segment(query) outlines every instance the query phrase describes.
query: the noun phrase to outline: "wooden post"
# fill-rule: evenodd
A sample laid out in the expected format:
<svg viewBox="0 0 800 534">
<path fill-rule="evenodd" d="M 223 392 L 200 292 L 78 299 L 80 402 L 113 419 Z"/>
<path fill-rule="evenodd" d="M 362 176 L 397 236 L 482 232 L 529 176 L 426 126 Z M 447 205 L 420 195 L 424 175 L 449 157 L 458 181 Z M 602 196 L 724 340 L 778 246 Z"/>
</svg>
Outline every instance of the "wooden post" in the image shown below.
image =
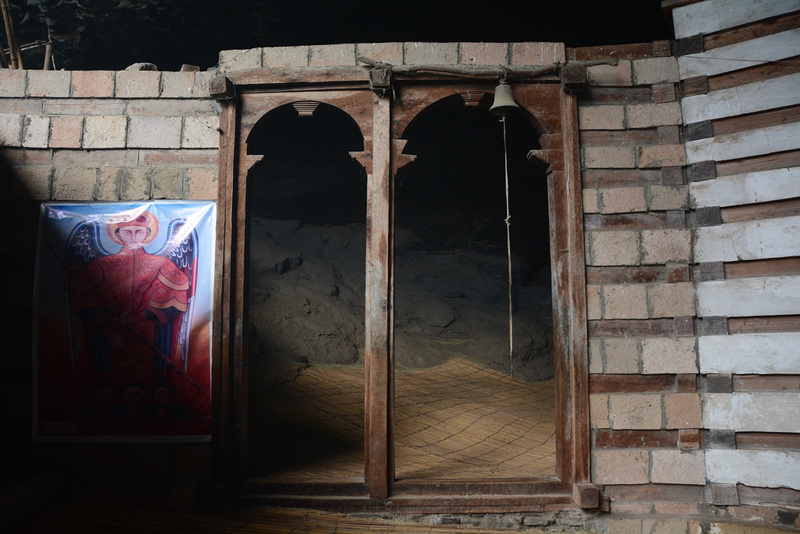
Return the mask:
<svg viewBox="0 0 800 534">
<path fill-rule="evenodd" d="M 391 278 L 392 262 L 390 251 L 390 239 L 391 209 L 390 202 L 391 158 L 391 99 L 375 95 L 373 110 L 373 158 L 372 173 L 368 175 L 367 201 L 366 256 L 366 314 L 365 323 L 366 361 L 366 445 L 365 450 L 366 476 L 370 497 L 376 499 L 384 499 L 388 497 L 392 471 L 390 413 L 392 402 L 392 395 L 389 378 L 391 372 L 389 338 L 389 287 Z"/>
</svg>

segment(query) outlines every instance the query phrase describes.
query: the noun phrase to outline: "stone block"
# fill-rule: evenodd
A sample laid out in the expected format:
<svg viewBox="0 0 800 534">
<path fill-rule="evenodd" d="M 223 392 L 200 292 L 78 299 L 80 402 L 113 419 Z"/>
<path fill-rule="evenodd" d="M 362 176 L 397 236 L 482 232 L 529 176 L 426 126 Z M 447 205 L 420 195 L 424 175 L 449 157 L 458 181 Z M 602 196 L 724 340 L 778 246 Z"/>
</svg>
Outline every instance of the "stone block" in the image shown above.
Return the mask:
<svg viewBox="0 0 800 534">
<path fill-rule="evenodd" d="M 602 318 L 601 298 L 600 297 L 602 286 L 596 285 L 587 285 L 587 316 L 588 320 L 597 320 Z"/>
<path fill-rule="evenodd" d="M 37 165 L 33 166 L 14 167 L 14 173 L 18 178 L 22 188 L 22 192 L 23 198 L 42 201 L 51 200 L 52 180 L 53 168 L 48 165 Z"/>
<path fill-rule="evenodd" d="M 181 148 L 182 117 L 135 116 L 129 116 L 128 129 L 127 148 Z"/>
<path fill-rule="evenodd" d="M 616 394 L 610 395 L 609 406 L 609 412 L 610 428 L 615 429 L 632 429 L 637 430 L 662 429 L 662 406 L 660 394 Z"/>
<path fill-rule="evenodd" d="M 645 191 L 644 187 L 623 187 L 621 188 L 605 188 L 599 190 L 600 196 L 600 212 L 606 214 L 620 213 L 641 212 L 646 211 Z"/>
<path fill-rule="evenodd" d="M 219 67 L 221 72 L 226 72 L 242 70 L 257 69 L 262 68 L 262 48 L 253 48 L 249 49 L 227 50 L 219 52 Z"/>
<path fill-rule="evenodd" d="M 603 315 L 603 319 L 644 319 L 648 318 L 647 302 L 646 295 L 646 286 L 639 284 L 622 284 L 620 285 L 607 285 L 603 287 L 603 300 L 604 304 Z"/>
<path fill-rule="evenodd" d="M 53 176 L 53 200 L 88 201 L 95 200 L 94 195 L 97 179 L 97 168 L 67 167 L 56 167 Z"/>
<path fill-rule="evenodd" d="M 642 520 L 642 534 L 679 534 L 687 532 L 688 526 L 688 520 L 681 518 L 646 518 Z"/>
<path fill-rule="evenodd" d="M 607 168 L 636 168 L 635 148 L 628 146 L 598 146 L 596 147 L 587 147 L 583 149 L 584 157 L 584 165 L 586 169 Z"/>
<path fill-rule="evenodd" d="M 587 232 L 590 242 L 591 257 L 589 264 L 596 266 L 639 265 L 639 233 L 634 231 L 598 231 L 596 232 Z"/>
<path fill-rule="evenodd" d="M 206 81 L 205 74 L 198 71 L 193 72 L 165 72 L 161 73 L 161 98 L 194 98 L 207 96 L 203 86 Z"/>
<path fill-rule="evenodd" d="M 404 45 L 404 52 L 405 64 L 412 65 L 452 65 L 458 63 L 458 43 L 412 42 L 406 42 Z"/>
<path fill-rule="evenodd" d="M 204 115 L 196 115 L 184 118 L 184 123 L 182 139 L 182 148 L 218 148 L 220 139 L 220 128 L 219 117 L 215 114 L 208 114 Z"/>
<path fill-rule="evenodd" d="M 588 341 L 589 371 L 590 374 L 603 374 L 603 342 L 601 339 L 593 338 Z"/>
<path fill-rule="evenodd" d="M 592 394 L 589 396 L 590 418 L 592 428 L 606 429 L 609 428 L 609 420 L 608 399 L 609 395 L 605 394 Z"/>
<path fill-rule="evenodd" d="M 355 44 L 347 43 L 349 44 L 319 45 L 315 45 L 309 46 L 309 66 L 356 66 Z"/>
<path fill-rule="evenodd" d="M 138 151 L 134 150 L 55 150 L 53 154 L 53 162 L 54 166 L 71 166 L 100 167 L 104 166 L 131 167 L 136 166 L 138 162 Z"/>
<path fill-rule="evenodd" d="M 115 96 L 118 98 L 158 98 L 160 91 L 160 87 L 161 73 L 154 71 L 121 71 L 116 73 L 116 81 Z"/>
<path fill-rule="evenodd" d="M 682 185 L 649 185 L 646 189 L 646 194 L 648 201 L 648 208 L 653 211 L 684 210 L 689 209 L 689 193 L 688 186 Z"/>
<path fill-rule="evenodd" d="M 87 116 L 84 121 L 83 148 L 87 149 L 100 148 L 124 148 L 126 139 L 127 127 L 127 118 L 124 116 Z"/>
<path fill-rule="evenodd" d="M 583 189 L 583 213 L 599 213 L 599 197 L 597 189 Z"/>
<path fill-rule="evenodd" d="M 100 201 L 118 201 L 120 198 L 120 186 L 123 170 L 116 167 L 103 167 L 99 169 L 97 181 L 97 185 L 95 189 L 95 200 Z"/>
<path fill-rule="evenodd" d="M 651 317 L 655 318 L 670 317 L 683 317 L 695 315 L 694 294 L 694 287 L 692 282 L 680 282 L 678 283 L 655 284 L 649 287 L 649 298 L 651 309 Z"/>
<path fill-rule="evenodd" d="M 294 46 L 292 47 L 266 47 L 263 49 L 262 62 L 264 68 L 279 68 L 306 67 L 309 63 L 309 46 Z M 400 61 L 402 61 L 402 52 L 400 55 Z M 250 67 L 253 68 L 261 68 L 259 67 Z"/>
<path fill-rule="evenodd" d="M 0 69 L 0 98 L 21 98 L 25 96 L 26 74 L 27 71 L 15 69 Z"/>
<path fill-rule="evenodd" d="M 682 116 L 679 102 L 669 102 L 667 103 L 641 104 L 634 104 L 626 106 L 627 126 L 630 128 L 649 128 L 657 126 L 670 125 L 678 125 L 682 124 Z"/>
<path fill-rule="evenodd" d="M 657 450 L 653 450 L 652 455 L 651 483 L 672 484 L 706 485 L 705 455 L 703 451 Z"/>
<path fill-rule="evenodd" d="M 216 200 L 218 196 L 217 181 L 217 171 L 214 169 L 198 168 L 190 168 L 186 170 L 185 194 L 187 199 L 200 200 Z"/>
<path fill-rule="evenodd" d="M 50 121 L 49 117 L 39 116 L 25 116 L 23 124 L 22 146 L 28 148 L 47 148 L 48 144 Z"/>
<path fill-rule="evenodd" d="M 679 82 L 680 80 L 677 58 L 673 57 L 660 57 L 654 58 L 639 59 L 632 62 L 633 66 L 633 80 L 636 85 L 650 85 L 668 82 Z"/>
<path fill-rule="evenodd" d="M 153 170 L 151 174 L 152 194 L 152 199 L 182 199 L 184 196 L 184 178 L 185 174 L 183 169 L 174 167 L 161 167 Z"/>
<path fill-rule="evenodd" d="M 588 80 L 590 85 L 630 86 L 632 83 L 632 75 L 631 62 L 628 60 L 620 60 L 617 65 L 597 65 L 587 67 Z"/>
<path fill-rule="evenodd" d="M 607 534 L 642 534 L 642 519 L 632 519 L 608 517 L 608 523 Z"/>
<path fill-rule="evenodd" d="M 372 60 L 387 63 L 394 65 L 401 65 L 403 62 L 403 44 L 399 42 L 391 42 L 387 43 L 362 43 L 356 45 L 356 58 L 363 56 Z"/>
<path fill-rule="evenodd" d="M 686 156 L 685 147 L 682 145 L 657 145 L 641 147 L 638 150 L 638 164 L 639 168 L 655 168 L 681 166 L 686 164 Z"/>
<path fill-rule="evenodd" d="M 620 130 L 625 129 L 625 108 L 621 105 L 600 105 L 596 106 L 578 106 L 579 128 L 582 130 Z"/>
<path fill-rule="evenodd" d="M 0 114 L 34 115 L 42 113 L 43 103 L 46 107 L 48 100 L 23 98 L 0 98 Z"/>
<path fill-rule="evenodd" d="M 650 463 L 648 451 L 637 449 L 626 449 L 624 450 L 594 450 L 592 454 L 592 482 L 598 484 L 646 484 L 648 480 L 649 465 Z"/>
<path fill-rule="evenodd" d="M 49 146 L 52 148 L 80 148 L 83 129 L 83 116 L 54 116 L 50 118 L 50 137 Z"/>
<path fill-rule="evenodd" d="M 66 98 L 70 96 L 71 82 L 71 72 L 67 71 L 58 71 L 28 70 L 28 75 L 27 96 L 32 97 L 59 98 Z"/>
<path fill-rule="evenodd" d="M 124 169 L 120 176 L 120 200 L 147 200 L 151 199 L 151 180 L 150 175 L 152 171 L 146 168 L 133 168 L 129 169 Z"/>
<path fill-rule="evenodd" d="M 522 42 L 522 43 L 511 43 L 511 64 L 517 66 L 549 65 L 555 63 L 564 62 L 566 59 L 566 52 L 564 43 L 556 42 Z"/>
<path fill-rule="evenodd" d="M 115 73 L 111 71 L 73 71 L 72 76 L 72 96 L 75 98 L 110 98 L 114 96 Z"/>
<path fill-rule="evenodd" d="M 128 102 L 126 111 L 128 115 L 135 116 L 156 116 L 160 117 L 175 116 L 190 116 L 197 113 L 202 114 L 215 113 L 214 104 L 212 101 L 206 99 L 202 100 L 192 99 L 151 99 L 135 100 Z"/>
<path fill-rule="evenodd" d="M 460 63 L 468 65 L 505 65 L 509 64 L 509 50 L 508 43 L 465 42 L 460 45 Z"/>
<path fill-rule="evenodd" d="M 44 112 L 49 115 L 125 115 L 127 111 L 127 101 L 116 99 L 49 99 L 44 101 Z"/>
<path fill-rule="evenodd" d="M 691 234 L 690 230 L 684 229 L 670 229 L 666 230 L 647 230 L 642 232 L 642 247 L 643 253 L 642 264 L 665 264 L 669 262 L 685 262 L 691 260 Z"/>
<path fill-rule="evenodd" d="M 685 373 L 689 374 L 698 372 L 697 363 L 697 356 L 694 338 L 688 337 L 684 338 L 647 338 L 642 340 L 641 349 L 642 374 L 670 374 Z"/>
<path fill-rule="evenodd" d="M 677 429 L 702 428 L 702 423 L 701 402 L 700 395 L 696 393 L 672 393 L 664 395 L 665 416 L 666 420 L 665 424 L 665 428 L 670 429 Z"/>
<path fill-rule="evenodd" d="M 0 146 L 7 147 L 17 147 L 21 146 L 21 141 L 23 120 L 23 116 L 16 114 L 0 114 Z"/>
<path fill-rule="evenodd" d="M 605 373 L 612 374 L 635 374 L 639 373 L 639 357 L 638 340 L 634 338 L 608 338 L 603 341 L 605 358 Z"/>
</svg>

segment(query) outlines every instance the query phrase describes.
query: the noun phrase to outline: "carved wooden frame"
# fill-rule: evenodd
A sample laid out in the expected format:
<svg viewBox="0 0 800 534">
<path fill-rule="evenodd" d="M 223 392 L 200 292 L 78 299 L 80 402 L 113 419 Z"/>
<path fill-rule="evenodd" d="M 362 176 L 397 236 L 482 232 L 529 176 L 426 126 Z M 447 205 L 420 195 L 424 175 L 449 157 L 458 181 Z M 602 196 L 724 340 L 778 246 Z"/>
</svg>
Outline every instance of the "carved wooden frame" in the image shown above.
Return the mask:
<svg viewBox="0 0 800 534">
<path fill-rule="evenodd" d="M 550 227 L 556 386 L 557 480 L 394 481 L 392 425 L 393 402 L 391 309 L 392 295 L 392 176 L 410 157 L 401 153 L 405 141 L 399 137 L 407 125 L 423 108 L 440 99 L 457 93 L 470 94 L 491 92 L 497 80 L 464 80 L 444 78 L 396 83 L 393 99 L 371 93 L 364 70 L 344 68 L 334 71 L 270 69 L 231 74 L 239 97 L 222 103 L 220 156 L 217 279 L 214 374 L 216 463 L 219 475 L 239 479 L 245 474 L 247 399 L 245 335 L 247 172 L 260 157 L 247 155 L 246 139 L 256 122 L 271 109 L 300 100 L 314 100 L 334 105 L 351 115 L 364 133 L 364 152 L 353 155 L 367 170 L 366 316 L 365 321 L 366 366 L 365 483 L 280 485 L 260 484 L 254 491 L 271 501 L 344 509 L 398 509 L 424 511 L 504 512 L 599 506 L 600 494 L 590 481 L 587 329 L 582 200 L 576 99 L 554 79 L 514 86 L 515 97 L 540 132 L 541 149 L 531 156 L 549 165 L 547 177 Z"/>
</svg>

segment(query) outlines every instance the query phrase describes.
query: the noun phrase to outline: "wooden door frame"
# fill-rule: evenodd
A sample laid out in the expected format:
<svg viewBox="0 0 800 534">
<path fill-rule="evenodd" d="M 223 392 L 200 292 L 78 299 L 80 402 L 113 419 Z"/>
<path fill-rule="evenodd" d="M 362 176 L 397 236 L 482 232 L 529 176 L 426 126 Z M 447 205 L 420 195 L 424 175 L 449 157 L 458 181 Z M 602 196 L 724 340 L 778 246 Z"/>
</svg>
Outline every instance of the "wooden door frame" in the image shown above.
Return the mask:
<svg viewBox="0 0 800 534">
<path fill-rule="evenodd" d="M 282 101 L 317 100 L 330 103 L 343 93 L 364 95 L 371 103 L 371 118 L 365 117 L 363 108 L 354 117 L 365 135 L 365 150 L 355 158 L 367 169 L 366 315 L 365 320 L 366 369 L 365 484 L 258 484 L 250 490 L 285 505 L 328 506 L 341 509 L 397 509 L 423 511 L 507 512 L 559 508 L 593 508 L 601 503 L 598 489 L 590 484 L 587 324 L 582 201 L 576 98 L 554 78 L 515 87 L 515 98 L 539 122 L 542 149 L 529 156 L 547 164 L 556 384 L 557 480 L 394 481 L 392 428 L 393 414 L 392 331 L 393 209 L 392 186 L 394 173 L 409 159 L 397 134 L 420 110 L 443 95 L 475 90 L 492 91 L 497 79 L 462 81 L 439 77 L 397 85 L 396 100 L 370 92 L 368 76 L 362 68 L 331 69 L 265 69 L 229 74 L 237 89 L 238 97 L 222 103 L 220 149 L 218 247 L 214 370 L 216 467 L 221 477 L 239 480 L 245 475 L 247 435 L 246 289 L 247 245 L 247 172 L 260 157 L 246 155 L 245 138 L 256 121 L 249 103 L 259 94 L 280 94 Z"/>
</svg>

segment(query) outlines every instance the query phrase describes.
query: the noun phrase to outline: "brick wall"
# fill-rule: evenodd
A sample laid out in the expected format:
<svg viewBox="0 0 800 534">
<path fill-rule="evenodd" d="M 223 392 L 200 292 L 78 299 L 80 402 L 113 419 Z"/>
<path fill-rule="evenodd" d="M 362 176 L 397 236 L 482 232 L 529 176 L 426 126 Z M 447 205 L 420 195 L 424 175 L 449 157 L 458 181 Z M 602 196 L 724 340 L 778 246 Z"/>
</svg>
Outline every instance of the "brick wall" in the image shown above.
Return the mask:
<svg viewBox="0 0 800 534">
<path fill-rule="evenodd" d="M 12 231 L 2 232 L 0 239 L 4 260 L 2 268 L 4 283 L 1 300 L 0 361 L 5 424 L 10 430 L 7 443 L 13 450 L 10 463 L 2 465 L 12 481 L 23 466 L 36 465 L 39 471 L 51 465 L 68 465 L 89 476 L 160 477 L 167 473 L 179 476 L 211 476 L 211 446 L 163 446 L 140 448 L 123 445 L 68 447 L 46 447 L 48 461 L 30 457 L 30 426 L 32 418 L 31 324 L 33 295 L 33 279 L 39 203 L 45 201 L 103 201 L 169 199 L 217 199 L 219 126 L 218 105 L 204 95 L 208 73 L 133 71 L 32 71 L 0 69 L 0 176 L 2 180 L 2 223 Z M 173 458 L 187 459 L 173 464 Z"/>
</svg>

